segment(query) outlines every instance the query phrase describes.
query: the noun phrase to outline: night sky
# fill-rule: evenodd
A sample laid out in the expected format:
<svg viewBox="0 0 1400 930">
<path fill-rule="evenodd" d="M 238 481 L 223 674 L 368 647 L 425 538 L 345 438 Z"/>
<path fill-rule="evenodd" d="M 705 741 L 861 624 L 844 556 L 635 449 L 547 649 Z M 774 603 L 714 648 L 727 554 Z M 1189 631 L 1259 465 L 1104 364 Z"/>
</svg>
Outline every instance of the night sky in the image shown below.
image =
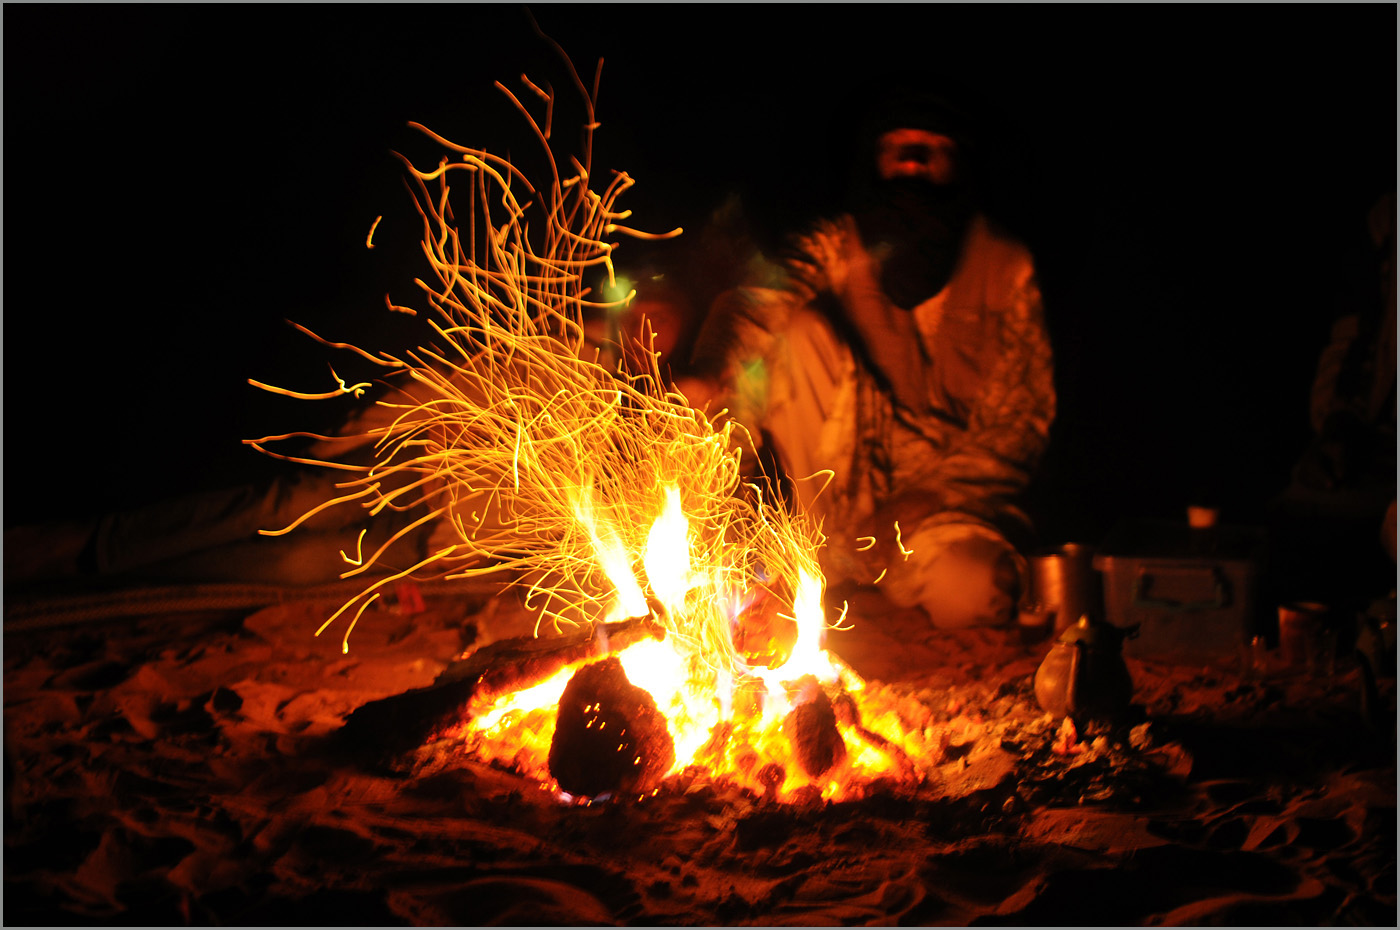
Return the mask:
<svg viewBox="0 0 1400 930">
<path fill-rule="evenodd" d="M 638 184 L 623 200 L 642 229 L 697 228 L 728 193 L 743 193 L 761 227 L 836 200 L 844 183 L 855 87 L 898 70 L 929 69 L 974 95 L 997 151 L 988 185 L 992 212 L 1031 246 L 1039 266 L 1056 354 L 1061 413 L 1034 505 L 1047 541 L 1103 534 L 1118 518 L 1179 515 L 1191 498 L 1219 503 L 1227 520 L 1255 520 L 1306 440 L 1307 389 L 1332 316 L 1366 293 L 1365 214 L 1396 179 L 1396 7 L 1380 5 L 881 6 L 573 5 L 533 7 L 541 28 L 561 43 L 587 80 L 603 57 L 594 168 L 626 170 Z M 382 305 L 421 273 L 409 198 L 391 149 L 436 160 L 407 122 L 420 121 L 453 140 L 498 150 L 528 143 L 491 81 L 564 77 L 520 6 L 5 6 L 5 525 L 83 515 L 264 474 L 273 465 L 241 445 L 242 438 L 324 423 L 338 411 L 261 395 L 246 378 L 320 388 L 331 354 L 285 325 L 289 317 L 335 339 L 397 350 L 412 344 L 416 332 Z M 382 213 L 372 252 L 364 235 Z"/>
</svg>

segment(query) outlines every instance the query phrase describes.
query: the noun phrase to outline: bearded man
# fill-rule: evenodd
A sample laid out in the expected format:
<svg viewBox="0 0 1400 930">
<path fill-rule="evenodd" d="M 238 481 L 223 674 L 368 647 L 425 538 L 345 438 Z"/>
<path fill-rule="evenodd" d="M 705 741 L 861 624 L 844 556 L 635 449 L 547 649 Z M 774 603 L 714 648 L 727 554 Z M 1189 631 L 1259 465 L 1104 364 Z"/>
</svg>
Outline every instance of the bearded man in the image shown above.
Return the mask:
<svg viewBox="0 0 1400 930">
<path fill-rule="evenodd" d="M 970 133 L 960 112 L 939 99 L 906 95 L 883 106 L 869 121 L 848 212 L 817 224 L 793 242 L 763 285 L 734 289 L 715 302 L 697 340 L 691 375 L 676 383 L 692 402 L 724 406 L 777 455 L 803 508 L 820 520 L 828 541 L 822 558 L 829 583 L 876 583 L 896 605 L 921 607 L 940 629 L 1006 623 L 1014 615 L 1026 564 L 1010 539 L 1029 540 L 1029 520 L 1016 504 L 1046 447 L 1055 409 L 1051 354 L 1033 262 L 1027 248 L 997 229 L 977 208 Z"/>
</svg>

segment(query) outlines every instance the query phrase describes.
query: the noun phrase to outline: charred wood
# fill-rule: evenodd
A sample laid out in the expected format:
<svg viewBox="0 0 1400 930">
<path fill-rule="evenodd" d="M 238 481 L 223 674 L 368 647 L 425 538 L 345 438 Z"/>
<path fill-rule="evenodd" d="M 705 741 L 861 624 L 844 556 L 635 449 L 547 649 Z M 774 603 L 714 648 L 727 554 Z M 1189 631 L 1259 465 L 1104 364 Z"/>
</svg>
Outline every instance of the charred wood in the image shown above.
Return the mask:
<svg viewBox="0 0 1400 930">
<path fill-rule="evenodd" d="M 556 726 L 549 754 L 549 770 L 563 791 L 593 798 L 606 793 L 646 791 L 658 784 L 675 761 L 674 746 L 665 720 L 651 695 L 628 680 L 619 660 L 613 657 L 584 666 L 576 672 L 560 698 Z"/>
<path fill-rule="evenodd" d="M 655 633 L 656 625 L 645 618 L 609 626 L 606 638 L 590 628 L 554 637 L 517 637 L 493 642 L 452 662 L 430 685 L 367 703 L 352 712 L 336 735 L 336 746 L 356 760 L 370 765 L 384 765 L 428 742 L 434 734 L 460 721 L 471 698 L 492 696 L 532 686 L 569 665 L 621 649 Z"/>
<path fill-rule="evenodd" d="M 794 757 L 803 771 L 810 777 L 819 777 L 831 769 L 845 758 L 846 747 L 837 727 L 837 717 L 831 701 L 819 687 L 810 690 L 810 699 L 794 708 L 784 719 L 782 729 L 792 747 Z"/>
</svg>

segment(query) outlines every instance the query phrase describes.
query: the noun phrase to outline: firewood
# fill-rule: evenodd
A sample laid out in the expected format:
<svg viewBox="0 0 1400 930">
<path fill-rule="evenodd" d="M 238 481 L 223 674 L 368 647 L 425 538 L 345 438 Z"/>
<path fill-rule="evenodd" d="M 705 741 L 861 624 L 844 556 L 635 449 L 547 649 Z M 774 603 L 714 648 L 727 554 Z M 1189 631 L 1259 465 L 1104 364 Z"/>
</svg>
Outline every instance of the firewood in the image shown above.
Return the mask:
<svg viewBox="0 0 1400 930">
<path fill-rule="evenodd" d="M 831 702 L 824 692 L 813 688 L 811 699 L 797 706 L 785 717 L 782 728 L 792 747 L 794 757 L 803 771 L 810 777 L 819 777 L 843 760 L 846 754 L 846 747 L 837 727 L 836 715 Z"/>
<path fill-rule="evenodd" d="M 660 628 L 652 618 L 646 617 L 603 626 L 592 626 L 560 635 L 515 637 L 496 641 L 453 661 L 435 680 L 435 685 L 466 679 L 476 681 L 476 697 L 501 694 L 530 687 L 552 675 L 564 666 L 608 653 L 619 651 L 649 636 L 656 636 Z"/>
<path fill-rule="evenodd" d="M 675 761 L 675 749 L 664 718 L 650 694 L 629 682 L 619 660 L 612 657 L 580 668 L 567 685 L 559 701 L 556 726 L 548 757 L 549 769 L 563 791 L 595 798 L 606 793 L 647 791 L 660 782 Z"/>
<path fill-rule="evenodd" d="M 608 626 L 606 639 L 590 628 L 552 637 L 517 637 L 493 642 L 451 663 L 430 685 L 370 702 L 353 711 L 337 734 L 337 745 L 367 764 L 384 765 L 426 743 L 434 733 L 459 721 L 471 699 L 500 694 L 537 684 L 567 665 L 597 656 L 610 649 L 621 649 L 647 636 L 655 635 L 656 625 L 649 617 Z"/>
</svg>

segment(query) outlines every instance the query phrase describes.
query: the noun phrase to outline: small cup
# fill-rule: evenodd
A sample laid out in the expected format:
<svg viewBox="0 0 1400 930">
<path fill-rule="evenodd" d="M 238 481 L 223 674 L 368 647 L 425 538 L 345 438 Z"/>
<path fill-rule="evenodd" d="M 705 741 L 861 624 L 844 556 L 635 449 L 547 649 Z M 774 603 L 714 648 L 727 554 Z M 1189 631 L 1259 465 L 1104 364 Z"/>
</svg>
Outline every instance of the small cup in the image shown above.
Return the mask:
<svg viewBox="0 0 1400 930">
<path fill-rule="evenodd" d="M 1327 605 L 1315 602 L 1295 602 L 1279 606 L 1279 650 L 1283 664 L 1293 671 L 1304 671 L 1313 676 L 1326 677 L 1334 673 L 1336 652 L 1335 633 L 1329 622 L 1329 609 Z"/>
</svg>

